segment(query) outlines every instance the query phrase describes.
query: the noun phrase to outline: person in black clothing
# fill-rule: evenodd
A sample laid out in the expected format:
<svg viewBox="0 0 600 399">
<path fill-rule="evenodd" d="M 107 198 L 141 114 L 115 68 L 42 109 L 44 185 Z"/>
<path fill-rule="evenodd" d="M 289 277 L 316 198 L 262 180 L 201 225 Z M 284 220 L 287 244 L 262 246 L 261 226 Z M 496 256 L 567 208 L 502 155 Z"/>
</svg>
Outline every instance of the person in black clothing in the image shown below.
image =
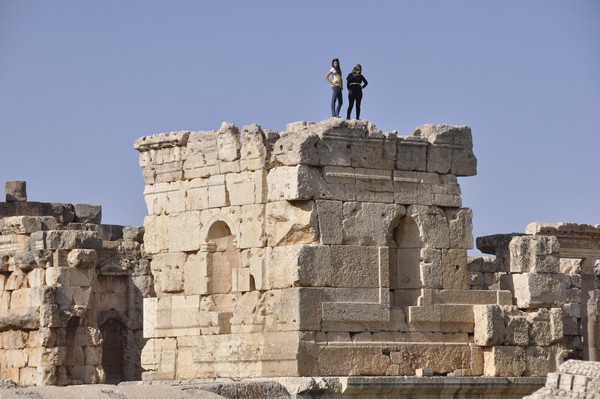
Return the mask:
<svg viewBox="0 0 600 399">
<path fill-rule="evenodd" d="M 360 115 L 362 95 L 362 89 L 366 87 L 368 83 L 364 76 L 362 74 L 362 68 L 360 64 L 357 64 L 353 69 L 351 73 L 347 77 L 347 84 L 349 104 L 347 112 L 347 119 L 351 119 L 350 118 L 354 103 L 356 100 L 356 120 L 360 119 Z"/>
</svg>

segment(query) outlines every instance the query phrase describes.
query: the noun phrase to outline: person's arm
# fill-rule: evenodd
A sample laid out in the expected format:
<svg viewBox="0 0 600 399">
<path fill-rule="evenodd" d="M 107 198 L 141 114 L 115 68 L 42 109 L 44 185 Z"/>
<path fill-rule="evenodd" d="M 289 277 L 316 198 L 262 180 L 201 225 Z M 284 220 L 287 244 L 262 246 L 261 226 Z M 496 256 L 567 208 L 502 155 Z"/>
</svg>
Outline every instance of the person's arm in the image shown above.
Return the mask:
<svg viewBox="0 0 600 399">
<path fill-rule="evenodd" d="M 363 88 L 365 88 L 368 84 L 368 82 L 365 77 L 361 75 L 362 76 L 362 80 L 364 84 L 362 87 Z"/>
<path fill-rule="evenodd" d="M 333 74 L 332 70 L 329 70 L 327 74 L 325 75 L 325 79 L 330 83 L 328 84 L 333 84 L 332 80 L 330 80 L 330 76 Z"/>
</svg>

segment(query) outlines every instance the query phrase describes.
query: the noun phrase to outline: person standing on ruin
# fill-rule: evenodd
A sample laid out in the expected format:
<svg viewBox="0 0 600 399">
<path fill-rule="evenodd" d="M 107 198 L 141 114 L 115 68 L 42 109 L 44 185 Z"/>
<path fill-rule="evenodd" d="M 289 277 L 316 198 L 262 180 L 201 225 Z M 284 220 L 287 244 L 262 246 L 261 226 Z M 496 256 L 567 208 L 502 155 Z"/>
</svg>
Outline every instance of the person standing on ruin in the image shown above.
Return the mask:
<svg viewBox="0 0 600 399">
<path fill-rule="evenodd" d="M 349 104 L 347 112 L 347 119 L 350 119 L 351 113 L 356 100 L 356 119 L 360 120 L 361 102 L 363 94 L 362 91 L 368 84 L 368 82 L 362 74 L 362 68 L 360 64 L 357 64 L 353 69 L 351 73 L 347 77 L 347 83 Z"/>
<path fill-rule="evenodd" d="M 332 67 L 325 76 L 325 79 L 330 83 L 332 90 L 331 109 L 332 117 L 339 117 L 339 113 L 341 109 L 343 102 L 343 98 L 342 94 L 343 86 L 340 63 L 338 58 L 334 58 L 332 61 Z"/>
</svg>

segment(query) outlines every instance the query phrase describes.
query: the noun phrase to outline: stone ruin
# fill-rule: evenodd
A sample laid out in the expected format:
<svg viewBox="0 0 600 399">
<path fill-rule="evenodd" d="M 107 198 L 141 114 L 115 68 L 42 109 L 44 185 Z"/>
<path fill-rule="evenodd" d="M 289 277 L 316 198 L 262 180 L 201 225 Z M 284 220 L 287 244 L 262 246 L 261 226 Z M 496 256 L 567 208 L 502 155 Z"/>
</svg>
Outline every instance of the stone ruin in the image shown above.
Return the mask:
<svg viewBox="0 0 600 399">
<path fill-rule="evenodd" d="M 478 249 L 492 257 L 467 257 L 467 250 L 473 247 L 471 210 L 463 207 L 457 178 L 477 174 L 470 129 L 465 126 L 423 125 L 406 137 L 380 131 L 370 122 L 332 119 L 318 123 L 302 122 L 291 124 L 280 134 L 252 125 L 241 129 L 225 122 L 218 131 L 180 131 L 144 137 L 136 141 L 146 186 L 144 193 L 149 214 L 145 220 L 145 249 L 150 258 L 156 296 L 144 298 L 144 335 L 148 340 L 141 355 L 144 380 L 223 377 L 444 375 L 451 376 L 545 376 L 567 358 L 595 359 L 598 339 L 597 326 L 598 271 L 593 269 L 599 256 L 600 226 L 558 225 L 531 225 L 529 233 L 482 237 L 477 240 Z"/>
<path fill-rule="evenodd" d="M 380 131 L 371 122 L 332 119 L 318 123 L 304 122 L 289 124 L 284 132 L 263 131 L 257 124 L 239 128 L 225 122 L 218 131 L 179 131 L 143 137 L 135 141 L 146 185 L 144 195 L 148 211 L 143 228 L 100 225 L 99 206 L 27 203 L 24 188 L 7 187 L 7 202 L 0 204 L 0 376 L 21 384 L 54 385 L 142 379 L 149 381 L 226 377 L 388 376 L 433 376 L 544 377 L 567 359 L 597 360 L 599 343 L 598 322 L 600 225 L 530 224 L 525 234 L 504 234 L 477 238 L 476 247 L 487 256 L 469 257 L 466 252 L 474 246 L 471 209 L 463 207 L 458 178 L 477 174 L 469 126 L 423 125 L 406 137 Z"/>
<path fill-rule="evenodd" d="M 143 229 L 139 227 L 127 227 L 101 224 L 101 207 L 96 205 L 28 202 L 25 182 L 17 181 L 6 184 L 6 202 L 0 202 L 0 377 L 23 385 L 68 385 L 85 383 L 116 382 L 141 378 L 140 352 L 143 346 L 142 327 L 142 298 L 153 294 L 153 284 L 148 261 L 141 257 Z"/>
</svg>

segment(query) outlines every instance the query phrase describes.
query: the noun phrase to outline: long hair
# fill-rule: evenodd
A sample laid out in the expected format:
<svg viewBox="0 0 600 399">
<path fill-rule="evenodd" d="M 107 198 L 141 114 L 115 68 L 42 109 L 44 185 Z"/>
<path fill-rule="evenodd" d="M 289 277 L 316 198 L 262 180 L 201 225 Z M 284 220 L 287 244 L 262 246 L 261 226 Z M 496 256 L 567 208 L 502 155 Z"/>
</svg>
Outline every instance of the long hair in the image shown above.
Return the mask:
<svg viewBox="0 0 600 399">
<path fill-rule="evenodd" d="M 333 68 L 335 69 L 337 74 L 341 76 L 342 74 L 341 70 L 341 66 L 338 58 L 334 58 L 331 63 Z M 335 67 L 334 64 L 337 60 L 338 63 L 338 67 Z"/>
<path fill-rule="evenodd" d="M 362 70 L 362 66 L 360 64 L 356 64 L 352 71 L 353 73 L 360 70 L 361 72 Z M 359 74 L 361 74 L 360 72 Z"/>
</svg>

